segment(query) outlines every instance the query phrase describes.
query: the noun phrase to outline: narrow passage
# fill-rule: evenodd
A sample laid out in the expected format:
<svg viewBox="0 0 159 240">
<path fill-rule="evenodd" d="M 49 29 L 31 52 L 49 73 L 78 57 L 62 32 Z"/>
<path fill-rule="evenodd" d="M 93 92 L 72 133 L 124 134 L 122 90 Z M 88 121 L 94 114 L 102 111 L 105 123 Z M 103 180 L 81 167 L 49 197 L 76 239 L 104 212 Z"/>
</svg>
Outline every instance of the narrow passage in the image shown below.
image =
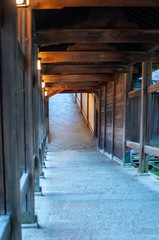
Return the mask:
<svg viewBox="0 0 159 240">
<path fill-rule="evenodd" d="M 23 240 L 121 240 L 159 240 L 159 230 L 158 226 L 159 220 L 159 185 L 156 179 L 151 176 L 137 176 L 137 170 L 132 167 L 121 167 L 115 162 L 110 160 L 105 156 L 96 151 L 96 143 L 93 141 L 92 136 L 77 106 L 73 101 L 72 95 L 60 94 L 50 99 L 50 134 L 51 142 L 48 147 L 48 150 L 45 173 L 45 179 L 41 179 L 41 184 L 44 196 L 36 196 L 36 209 L 38 216 L 40 229 L 23 229 Z"/>
</svg>

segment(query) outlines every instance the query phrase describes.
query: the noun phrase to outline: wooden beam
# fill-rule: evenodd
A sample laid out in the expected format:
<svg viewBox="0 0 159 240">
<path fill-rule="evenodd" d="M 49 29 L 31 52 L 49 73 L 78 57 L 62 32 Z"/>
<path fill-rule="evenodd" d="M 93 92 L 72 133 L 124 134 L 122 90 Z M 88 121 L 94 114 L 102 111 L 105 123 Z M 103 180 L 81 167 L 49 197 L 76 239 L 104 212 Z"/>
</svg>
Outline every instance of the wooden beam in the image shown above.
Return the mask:
<svg viewBox="0 0 159 240">
<path fill-rule="evenodd" d="M 144 152 L 147 154 L 154 156 L 159 157 L 159 148 L 157 148 L 145 145 L 144 148 Z"/>
<path fill-rule="evenodd" d="M 115 120 L 115 83 L 113 80 L 112 85 L 112 102 L 113 100 L 112 107 L 112 128 L 111 143 L 111 158 L 113 161 L 114 153 L 114 134 Z"/>
<path fill-rule="evenodd" d="M 149 86 L 148 85 L 147 93 L 151 93 L 154 92 L 159 91 L 159 83 L 155 83 L 157 84 L 153 84 Z"/>
<path fill-rule="evenodd" d="M 78 90 L 82 91 L 86 90 L 87 91 L 95 91 L 99 89 L 100 87 L 99 86 L 95 87 L 85 86 L 77 86 L 79 87 L 73 86 L 63 86 L 65 87 L 61 86 L 60 87 L 56 86 L 58 87 L 46 87 L 45 90 L 47 91 L 62 90 L 73 90 L 78 91 Z"/>
<path fill-rule="evenodd" d="M 35 34 L 33 36 L 33 44 L 48 44 L 73 43 L 126 43 L 159 43 L 159 30 L 157 29 L 149 29 L 151 30 L 143 29 L 60 29 L 61 30 L 57 29 L 53 30 L 47 30 L 39 31 Z"/>
<path fill-rule="evenodd" d="M 84 82 L 82 83 L 89 82 L 103 82 L 110 81 L 114 80 L 114 79 L 113 75 L 99 74 L 82 74 L 80 75 L 43 75 L 43 80 L 47 83 L 51 83 L 72 82 Z"/>
<path fill-rule="evenodd" d="M 126 146 L 133 149 L 140 150 L 140 144 L 136 142 L 130 141 L 126 141 Z"/>
<path fill-rule="evenodd" d="M 128 94 L 128 98 L 133 98 L 139 96 L 141 96 L 141 89 L 137 89 L 139 90 L 130 91 Z"/>
<path fill-rule="evenodd" d="M 60 0 L 62 1 L 56 0 L 45 0 L 47 1 L 41 0 L 32 0 L 31 3 L 31 8 L 34 9 L 60 9 L 66 7 L 159 7 L 159 1 L 157 0 L 147 0 L 143 1 L 133 0 L 130 1 L 126 0 L 75 0 L 77 1 L 71 0 Z"/>
<path fill-rule="evenodd" d="M 63 89 L 59 90 L 57 90 L 54 92 L 47 95 L 47 98 L 49 98 L 56 95 L 57 94 L 63 91 Z"/>
<path fill-rule="evenodd" d="M 55 51 L 57 52 L 40 52 L 38 56 L 40 59 L 41 57 L 41 63 L 88 63 L 111 62 L 131 62 L 152 61 L 159 61 L 159 53 L 154 53 L 138 52 L 132 51 L 134 52 L 126 51 L 81 51 L 69 52 L 63 51 L 59 52 Z"/>
<path fill-rule="evenodd" d="M 89 93 L 87 93 L 87 126 L 89 126 Z"/>
<path fill-rule="evenodd" d="M 130 73 L 131 69 L 129 66 L 123 65 L 114 65 L 108 64 L 110 65 L 105 64 L 99 65 L 74 65 L 50 64 L 42 64 L 42 68 L 41 73 L 45 75 L 51 75 L 64 73 L 62 74 L 98 74 L 98 73 L 102 74 L 106 73 L 110 74 L 115 73 Z M 138 69 L 134 68 L 133 69 L 133 73 L 138 73 Z"/>
</svg>

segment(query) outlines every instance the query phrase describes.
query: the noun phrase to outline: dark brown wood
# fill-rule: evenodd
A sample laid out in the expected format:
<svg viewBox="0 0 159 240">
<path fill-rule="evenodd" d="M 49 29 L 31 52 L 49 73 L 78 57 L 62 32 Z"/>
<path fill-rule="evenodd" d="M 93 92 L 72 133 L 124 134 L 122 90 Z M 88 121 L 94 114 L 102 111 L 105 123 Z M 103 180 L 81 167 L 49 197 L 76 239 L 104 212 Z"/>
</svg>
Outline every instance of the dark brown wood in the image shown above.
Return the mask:
<svg viewBox="0 0 159 240">
<path fill-rule="evenodd" d="M 106 100 L 107 86 L 104 86 L 104 142 L 103 146 L 104 144 L 104 149 L 103 149 L 105 153 L 106 143 Z"/>
<path fill-rule="evenodd" d="M 64 90 L 62 90 L 61 88 L 61 90 L 57 90 L 52 93 L 48 94 L 47 97 L 48 98 L 49 98 L 56 95 Z"/>
<path fill-rule="evenodd" d="M 155 42 L 159 43 L 159 30 L 157 29 L 149 29 L 151 30 L 143 29 L 57 29 L 53 30 L 38 31 L 34 36 L 33 34 L 33 44 L 51 44 L 70 43 L 74 42 L 75 43 L 130 43 L 142 43 L 151 42 L 155 43 Z"/>
<path fill-rule="evenodd" d="M 102 74 L 106 73 L 110 74 L 115 73 L 129 73 L 131 68 L 129 66 L 116 64 L 117 65 L 109 64 L 87 65 L 75 65 L 55 64 L 42 64 L 42 68 L 41 73 L 45 75 L 51 75 L 64 73 L 62 74 L 95 74 L 99 73 Z M 135 68 L 133 68 L 133 72 L 136 73 L 139 71 Z"/>
<path fill-rule="evenodd" d="M 41 58 L 41 63 L 89 63 L 110 62 L 131 62 L 152 61 L 159 61 L 159 53 L 151 53 L 141 52 L 117 51 L 90 51 L 85 52 L 87 51 L 81 52 L 83 51 L 69 52 L 64 52 L 60 51 L 62 52 L 40 52 L 38 56 Z"/>
<path fill-rule="evenodd" d="M 23 53 L 23 51 L 19 43 L 20 42 L 17 43 L 18 47 L 18 63 L 22 70 L 23 69 L 24 71 L 25 67 L 25 57 Z"/>
<path fill-rule="evenodd" d="M 82 114 L 83 108 L 83 104 L 82 97 L 82 93 L 80 93 L 80 109 Z"/>
<path fill-rule="evenodd" d="M 141 89 L 137 89 L 139 90 L 130 91 L 128 94 L 128 98 L 133 98 L 139 96 L 141 96 Z"/>
<path fill-rule="evenodd" d="M 158 91 L 159 91 L 159 83 L 155 83 L 157 84 L 152 84 L 148 86 L 147 93 L 152 93 Z"/>
<path fill-rule="evenodd" d="M 159 7 L 159 3 L 158 0 L 148 0 L 142 1 L 134 0 L 130 1 L 124 0 L 75 0 L 77 1 L 69 0 L 65 0 L 57 1 L 59 0 L 54 1 L 50 0 L 45 1 L 41 0 L 32 0 L 31 3 L 31 7 L 34 9 L 60 9 L 66 7 L 108 7 Z"/>
<path fill-rule="evenodd" d="M 100 88 L 98 99 L 98 150 L 100 150 L 100 145 L 101 131 L 101 90 Z"/>
<path fill-rule="evenodd" d="M 79 75 L 43 75 L 43 80 L 47 83 L 52 83 L 69 82 L 84 82 L 82 83 L 89 82 L 101 82 L 112 81 L 114 79 L 113 75 L 101 74 L 83 74 Z"/>
<path fill-rule="evenodd" d="M 82 90 L 80 91 L 85 90 L 92 90 L 93 91 L 98 89 L 101 87 L 97 87 L 85 86 L 58 86 L 54 87 L 46 87 L 45 89 L 46 91 L 61 90 L 61 89 L 64 90 L 62 89 L 67 90 Z"/>
<path fill-rule="evenodd" d="M 139 172 L 144 173 L 148 172 L 148 168 L 149 168 L 147 159 L 144 152 L 144 146 L 146 142 L 147 132 L 147 116 L 148 112 L 147 103 L 147 88 L 148 84 L 152 81 L 152 64 L 151 62 L 145 63 L 147 62 L 143 62 L 142 65 L 142 79 L 141 98 L 141 111 L 140 130 L 140 155 L 139 168 Z"/>
<path fill-rule="evenodd" d="M 131 91 L 133 87 L 133 85 L 132 72 L 128 74 L 125 74 L 125 78 L 124 80 L 125 84 L 124 99 L 124 113 L 123 130 L 123 165 L 131 163 L 130 162 L 130 152 L 127 148 L 126 144 L 126 140 L 128 140 L 131 136 L 132 132 L 131 125 L 131 117 L 132 117 L 130 113 L 131 105 L 131 103 L 128 97 L 129 91 Z"/>
</svg>

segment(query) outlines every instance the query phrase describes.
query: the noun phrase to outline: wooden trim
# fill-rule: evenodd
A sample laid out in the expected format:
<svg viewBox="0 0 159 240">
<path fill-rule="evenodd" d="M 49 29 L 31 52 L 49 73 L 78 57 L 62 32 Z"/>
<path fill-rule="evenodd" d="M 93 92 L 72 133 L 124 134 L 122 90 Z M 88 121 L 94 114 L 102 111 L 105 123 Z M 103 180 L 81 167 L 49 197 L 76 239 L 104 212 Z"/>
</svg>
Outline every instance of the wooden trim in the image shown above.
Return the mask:
<svg viewBox="0 0 159 240">
<path fill-rule="evenodd" d="M 45 1 L 41 0 L 32 0 L 31 3 L 31 8 L 34 9 L 61 9 L 65 7 L 159 7 L 159 1 L 157 0 L 147 0 L 143 1 L 133 0 L 129 1 L 125 0 L 85 0 L 75 0 L 77 1 L 67 0 L 56 1 L 48 0 Z"/>
<path fill-rule="evenodd" d="M 25 70 L 25 57 L 23 53 L 23 51 L 19 43 L 19 41 L 16 42 L 18 42 L 17 46 L 18 44 L 18 63 L 20 67 L 24 70 Z"/>
<path fill-rule="evenodd" d="M 128 94 L 128 98 L 132 98 L 136 97 L 141 96 L 141 89 L 137 89 L 139 90 L 130 91 Z"/>
<path fill-rule="evenodd" d="M 158 91 L 159 91 L 159 83 L 155 83 L 157 84 L 150 84 L 152 85 L 148 86 L 147 93 L 152 93 Z"/>
<path fill-rule="evenodd" d="M 104 145 L 103 143 L 104 150 L 105 152 L 106 146 L 106 100 L 107 86 L 104 86 Z"/>
<path fill-rule="evenodd" d="M 131 141 L 126 141 L 126 146 L 133 149 L 140 150 L 140 143 L 135 142 Z"/>
</svg>

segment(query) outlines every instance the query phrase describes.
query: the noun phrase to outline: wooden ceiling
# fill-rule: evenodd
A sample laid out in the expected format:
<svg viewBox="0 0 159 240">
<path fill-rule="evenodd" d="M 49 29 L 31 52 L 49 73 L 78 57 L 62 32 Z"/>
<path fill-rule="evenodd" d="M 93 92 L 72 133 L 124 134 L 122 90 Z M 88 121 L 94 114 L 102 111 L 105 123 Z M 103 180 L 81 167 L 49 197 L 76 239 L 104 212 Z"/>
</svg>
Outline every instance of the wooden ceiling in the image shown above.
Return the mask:
<svg viewBox="0 0 159 240">
<path fill-rule="evenodd" d="M 148 61 L 159 62 L 159 0 L 146 0 L 142 1 L 136 0 L 75 0 L 31 0 L 31 4 L 33 11 L 33 44 L 38 45 L 39 49 L 39 57 L 41 58 L 43 79 L 46 83 L 46 89 L 50 96 L 60 92 L 96 92 L 105 82 L 114 80 L 118 74 L 124 73 L 128 73 L 133 69 L 134 74 L 140 74 L 140 65 L 142 61 Z"/>
</svg>

